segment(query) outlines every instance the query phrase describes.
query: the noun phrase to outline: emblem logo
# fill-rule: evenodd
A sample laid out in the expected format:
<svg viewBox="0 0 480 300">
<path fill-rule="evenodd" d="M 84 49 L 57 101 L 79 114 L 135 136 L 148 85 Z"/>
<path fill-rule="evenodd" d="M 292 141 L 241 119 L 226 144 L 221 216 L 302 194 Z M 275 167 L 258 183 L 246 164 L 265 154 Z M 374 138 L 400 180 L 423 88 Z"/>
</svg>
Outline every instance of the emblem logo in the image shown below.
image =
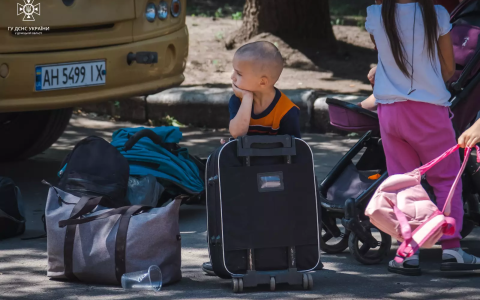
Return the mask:
<svg viewBox="0 0 480 300">
<path fill-rule="evenodd" d="M 468 41 L 469 41 L 469 37 L 466 37 L 464 40 L 464 44 L 463 42 L 462 47 L 465 47 Z"/>
<path fill-rule="evenodd" d="M 17 3 L 17 15 L 19 15 L 23 14 L 24 16 L 23 21 L 35 21 L 33 14 L 34 15 L 35 14 L 40 15 L 40 3 L 34 5 L 33 2 L 36 0 L 22 0 L 24 1 L 24 5 Z"/>
</svg>

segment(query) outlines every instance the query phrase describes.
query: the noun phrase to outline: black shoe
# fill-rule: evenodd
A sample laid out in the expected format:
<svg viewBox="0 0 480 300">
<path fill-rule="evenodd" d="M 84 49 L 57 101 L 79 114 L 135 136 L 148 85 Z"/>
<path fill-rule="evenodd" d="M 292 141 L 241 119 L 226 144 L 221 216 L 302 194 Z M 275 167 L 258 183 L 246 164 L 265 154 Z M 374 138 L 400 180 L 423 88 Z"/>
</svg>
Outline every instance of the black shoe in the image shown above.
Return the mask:
<svg viewBox="0 0 480 300">
<path fill-rule="evenodd" d="M 202 270 L 208 275 L 212 276 L 216 276 L 216 275 L 213 269 L 211 262 L 204 262 L 202 266 Z"/>
</svg>

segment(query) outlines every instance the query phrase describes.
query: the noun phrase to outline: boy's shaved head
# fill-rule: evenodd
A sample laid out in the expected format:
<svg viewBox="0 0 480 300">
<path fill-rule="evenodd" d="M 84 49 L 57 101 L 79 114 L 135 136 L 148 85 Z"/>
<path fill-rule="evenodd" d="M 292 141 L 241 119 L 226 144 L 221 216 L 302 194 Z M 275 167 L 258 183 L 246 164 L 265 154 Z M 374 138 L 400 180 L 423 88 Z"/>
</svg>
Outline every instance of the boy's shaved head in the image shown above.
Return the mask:
<svg viewBox="0 0 480 300">
<path fill-rule="evenodd" d="M 284 61 L 280 52 L 277 47 L 273 44 L 269 42 L 263 41 L 259 41 L 244 45 L 237 50 L 235 54 L 234 59 L 239 59 L 239 60 L 252 62 L 256 72 L 258 72 L 260 76 L 265 76 L 274 82 L 278 80 L 283 70 Z"/>
</svg>

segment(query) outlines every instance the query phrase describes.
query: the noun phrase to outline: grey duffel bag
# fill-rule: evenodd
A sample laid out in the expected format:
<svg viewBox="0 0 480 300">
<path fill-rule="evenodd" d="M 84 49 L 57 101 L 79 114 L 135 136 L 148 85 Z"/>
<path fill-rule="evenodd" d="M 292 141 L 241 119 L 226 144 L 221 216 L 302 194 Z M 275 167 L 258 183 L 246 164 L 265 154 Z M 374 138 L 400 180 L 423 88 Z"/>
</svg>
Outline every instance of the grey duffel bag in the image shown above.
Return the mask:
<svg viewBox="0 0 480 300">
<path fill-rule="evenodd" d="M 146 270 L 152 265 L 158 265 L 162 272 L 164 285 L 181 279 L 181 241 L 179 229 L 179 207 L 182 200 L 181 195 L 164 207 L 154 208 L 138 205 L 124 207 L 113 209 L 99 209 L 97 204 L 101 202 L 101 197 L 77 197 L 50 186 L 46 208 L 47 247 L 48 257 L 48 265 L 47 276 L 56 279 L 67 279 L 87 282 L 109 284 L 120 284 L 121 276 L 125 273 Z"/>
</svg>

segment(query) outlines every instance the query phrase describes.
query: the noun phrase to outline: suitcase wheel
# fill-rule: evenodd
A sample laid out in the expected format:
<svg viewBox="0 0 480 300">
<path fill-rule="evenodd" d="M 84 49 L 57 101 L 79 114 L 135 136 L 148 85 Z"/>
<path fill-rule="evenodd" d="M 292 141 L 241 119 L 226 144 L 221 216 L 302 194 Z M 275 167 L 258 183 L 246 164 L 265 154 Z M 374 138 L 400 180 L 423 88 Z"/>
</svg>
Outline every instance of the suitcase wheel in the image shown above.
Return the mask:
<svg viewBox="0 0 480 300">
<path fill-rule="evenodd" d="M 270 280 L 270 289 L 271 291 L 275 291 L 276 285 L 276 281 L 274 277 L 271 277 Z"/>
<path fill-rule="evenodd" d="M 234 293 L 239 293 L 243 292 L 243 279 L 241 278 L 232 278 L 232 288 Z"/>
<path fill-rule="evenodd" d="M 311 290 L 313 287 L 313 278 L 311 274 L 303 274 L 303 286 L 304 290 Z"/>
</svg>

